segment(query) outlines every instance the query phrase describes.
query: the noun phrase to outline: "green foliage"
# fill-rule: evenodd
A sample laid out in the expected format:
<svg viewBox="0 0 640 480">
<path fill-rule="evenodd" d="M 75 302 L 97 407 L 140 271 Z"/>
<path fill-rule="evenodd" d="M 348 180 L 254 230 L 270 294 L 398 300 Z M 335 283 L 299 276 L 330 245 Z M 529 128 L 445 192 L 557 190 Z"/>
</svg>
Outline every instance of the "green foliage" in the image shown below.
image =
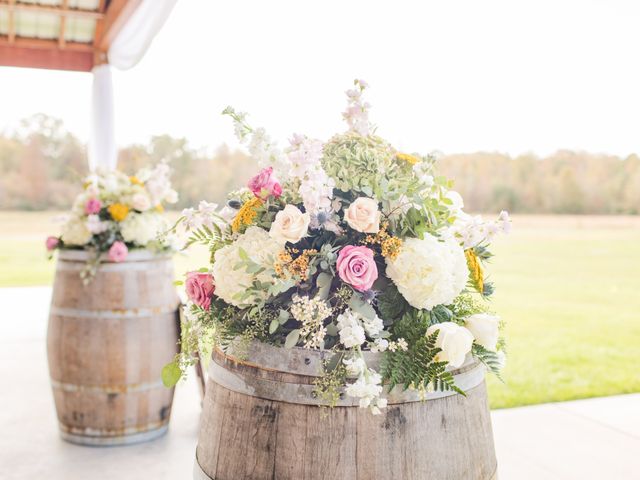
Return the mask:
<svg viewBox="0 0 640 480">
<path fill-rule="evenodd" d="M 408 303 L 400 293 L 393 282 L 388 282 L 377 299 L 377 306 L 382 318 L 388 321 L 395 320 L 401 318 L 408 309 L 411 308 Z"/>
<path fill-rule="evenodd" d="M 463 391 L 456 386 L 452 374 L 446 370 L 447 362 L 439 362 L 434 359 L 441 350 L 435 346 L 438 331 L 428 336 L 423 336 L 409 343 L 408 351 L 385 352 L 382 363 L 382 375 L 389 383 L 389 388 L 393 389 L 397 385 L 402 385 L 404 389 L 413 388 L 425 393 L 431 386 L 434 390 L 447 391 L 453 391 L 465 395 Z"/>
<path fill-rule="evenodd" d="M 479 360 L 494 374 L 502 381 L 501 372 L 501 363 L 499 360 L 496 352 L 491 351 L 476 343 L 474 343 L 472 347 L 472 352 L 473 356 Z"/>
<path fill-rule="evenodd" d="M 178 382 L 182 376 L 182 371 L 179 364 L 179 360 L 175 359 L 163 367 L 161 374 L 161 376 L 164 386 L 168 388 L 174 387 Z"/>
<path fill-rule="evenodd" d="M 342 361 L 345 353 L 339 352 L 323 362 L 323 368 L 322 375 L 315 379 L 313 392 L 316 397 L 320 399 L 325 406 L 330 407 L 335 407 L 342 393 L 343 388 L 345 384 L 347 375 L 346 369 Z"/>
</svg>

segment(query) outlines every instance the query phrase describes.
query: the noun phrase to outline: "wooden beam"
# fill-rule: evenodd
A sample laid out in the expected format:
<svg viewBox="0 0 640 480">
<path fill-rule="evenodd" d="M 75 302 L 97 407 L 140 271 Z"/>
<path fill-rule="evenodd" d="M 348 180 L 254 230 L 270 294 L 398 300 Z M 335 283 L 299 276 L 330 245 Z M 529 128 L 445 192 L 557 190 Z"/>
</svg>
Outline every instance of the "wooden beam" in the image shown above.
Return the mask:
<svg viewBox="0 0 640 480">
<path fill-rule="evenodd" d="M 64 14 L 60 18 L 60 28 L 58 40 L 58 45 L 60 49 L 64 49 L 66 41 L 65 38 L 66 22 L 67 18 Z M 62 9 L 68 9 L 68 0 L 63 0 L 62 5 Z"/>
<path fill-rule="evenodd" d="M 58 15 L 63 15 L 69 17 L 74 17 L 98 19 L 102 18 L 104 15 L 102 12 L 96 11 L 73 9 L 61 7 L 49 6 L 44 6 L 33 4 L 28 4 L 14 3 L 10 2 L 9 4 L 5 3 L 0 3 L 0 8 L 5 8 L 12 9 L 16 11 L 26 11 L 44 13 L 50 13 Z"/>
<path fill-rule="evenodd" d="M 18 47 L 35 49 L 40 50 L 54 50 L 59 49 L 58 44 L 58 39 L 44 39 L 21 37 L 17 36 L 11 44 L 8 39 L 0 37 L 0 45 L 6 46 L 8 44 L 15 45 Z M 93 49 L 92 45 L 88 43 L 72 42 L 65 42 L 65 50 L 77 51 L 87 53 L 92 53 Z"/>
<path fill-rule="evenodd" d="M 0 43 L 0 65 L 5 66 L 77 71 L 89 72 L 93 67 L 93 53 L 89 51 L 68 50 L 70 49 L 61 50 L 57 48 L 49 49 L 44 49 L 25 47 L 20 46 L 16 43 L 10 44 L 7 41 Z"/>
<path fill-rule="evenodd" d="M 96 28 L 96 35 L 94 45 L 97 50 L 104 52 L 108 51 L 109 47 L 129 18 L 142 2 L 142 0 L 111 0 L 108 5 L 104 18 L 99 28 Z"/>
<path fill-rule="evenodd" d="M 9 0 L 8 21 L 8 38 L 10 43 L 13 43 L 15 36 L 15 17 L 14 8 L 15 0 Z"/>
</svg>

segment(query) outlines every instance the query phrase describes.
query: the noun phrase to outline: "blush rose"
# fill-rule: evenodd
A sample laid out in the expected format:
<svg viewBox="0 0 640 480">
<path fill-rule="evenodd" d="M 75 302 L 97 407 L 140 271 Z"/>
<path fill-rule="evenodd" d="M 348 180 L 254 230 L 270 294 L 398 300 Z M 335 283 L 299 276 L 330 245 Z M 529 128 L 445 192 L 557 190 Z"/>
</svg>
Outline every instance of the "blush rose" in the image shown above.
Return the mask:
<svg viewBox="0 0 640 480">
<path fill-rule="evenodd" d="M 374 252 L 370 249 L 364 246 L 345 246 L 340 250 L 337 261 L 337 268 L 339 276 L 344 282 L 349 284 L 355 289 L 362 292 L 370 289 L 375 281 L 378 277 L 378 272 L 374 257 Z"/>
<path fill-rule="evenodd" d="M 282 193 L 282 188 L 280 184 L 273 174 L 273 167 L 269 167 L 261 170 L 257 175 L 249 180 L 248 187 L 255 196 L 263 200 L 270 196 L 279 197 Z"/>
<path fill-rule="evenodd" d="M 215 290 L 215 283 L 212 275 L 208 273 L 196 272 L 188 272 L 186 280 L 185 287 L 188 298 L 197 305 L 206 310 L 210 308 L 212 297 Z"/>
<path fill-rule="evenodd" d="M 102 205 L 100 200 L 95 198 L 89 198 L 85 204 L 84 210 L 87 215 L 95 214 L 99 213 L 102 207 Z"/>
<path fill-rule="evenodd" d="M 118 263 L 124 261 L 127 257 L 128 253 L 128 249 L 124 242 L 120 241 L 117 241 L 113 243 L 108 252 L 108 258 L 113 262 Z"/>
</svg>

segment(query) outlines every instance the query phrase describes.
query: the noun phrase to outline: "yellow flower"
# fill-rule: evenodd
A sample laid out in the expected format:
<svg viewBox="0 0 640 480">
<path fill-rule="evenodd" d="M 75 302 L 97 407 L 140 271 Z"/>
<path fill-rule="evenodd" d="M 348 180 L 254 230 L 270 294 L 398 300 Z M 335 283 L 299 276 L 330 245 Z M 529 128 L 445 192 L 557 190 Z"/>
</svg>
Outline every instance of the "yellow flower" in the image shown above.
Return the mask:
<svg viewBox="0 0 640 480">
<path fill-rule="evenodd" d="M 241 226 L 249 225 L 253 222 L 257 214 L 257 208 L 259 208 L 263 201 L 257 197 L 254 197 L 243 204 L 239 211 L 232 222 L 232 231 L 237 232 L 243 227 Z"/>
<path fill-rule="evenodd" d="M 417 164 L 420 160 L 415 156 L 409 154 L 403 153 L 397 153 L 396 156 L 399 160 L 405 161 L 411 165 L 413 165 Z"/>
<path fill-rule="evenodd" d="M 165 210 L 162 204 L 158 204 L 154 207 L 157 212 L 162 213 L 165 211 Z"/>
<path fill-rule="evenodd" d="M 114 203 L 107 208 L 113 220 L 120 222 L 124 220 L 127 216 L 129 212 L 129 207 L 123 204 L 119 203 Z"/>
<path fill-rule="evenodd" d="M 467 260 L 467 264 L 470 272 L 470 279 L 472 284 L 477 291 L 482 294 L 484 289 L 484 278 L 482 268 L 479 260 L 476 254 L 473 249 L 465 250 L 465 255 Z"/>
<path fill-rule="evenodd" d="M 131 183 L 131 184 L 136 185 L 143 185 L 145 184 L 141 181 L 135 176 L 130 176 L 129 179 Z"/>
</svg>

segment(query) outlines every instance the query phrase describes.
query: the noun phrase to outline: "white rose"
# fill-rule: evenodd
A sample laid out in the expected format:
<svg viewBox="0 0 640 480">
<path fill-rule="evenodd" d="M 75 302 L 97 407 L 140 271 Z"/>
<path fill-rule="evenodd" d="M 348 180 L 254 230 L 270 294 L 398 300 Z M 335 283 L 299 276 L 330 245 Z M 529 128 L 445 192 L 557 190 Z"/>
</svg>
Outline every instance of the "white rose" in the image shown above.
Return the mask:
<svg viewBox="0 0 640 480">
<path fill-rule="evenodd" d="M 61 237 L 64 244 L 80 246 L 86 245 L 92 239 L 92 234 L 87 227 L 85 223 L 77 216 L 71 217 L 67 223 L 63 225 Z"/>
<path fill-rule="evenodd" d="M 410 305 L 416 308 L 429 310 L 438 305 L 451 303 L 462 291 L 467 283 L 469 272 L 463 249 L 453 240 L 440 241 L 432 235 L 425 234 L 423 239 L 409 238 L 404 241 L 399 254 L 394 260 L 387 259 L 387 275 L 395 284 L 400 292 Z"/>
<path fill-rule="evenodd" d="M 364 233 L 376 233 L 379 231 L 380 219 L 381 215 L 378 209 L 378 201 L 365 197 L 359 197 L 345 210 L 344 218 L 350 227 L 357 231 Z"/>
<path fill-rule="evenodd" d="M 475 339 L 476 343 L 491 351 L 495 351 L 499 335 L 499 317 L 497 316 L 484 313 L 470 315 L 465 320 L 465 327 L 471 332 Z"/>
<path fill-rule="evenodd" d="M 292 205 L 286 205 L 284 209 L 278 212 L 269 232 L 270 237 L 283 244 L 289 242 L 294 244 L 307 235 L 310 221 L 310 217 L 308 213 L 303 213 L 296 207 Z"/>
<path fill-rule="evenodd" d="M 137 193 L 132 196 L 131 200 L 131 204 L 134 209 L 143 212 L 151 208 L 151 202 L 149 196 L 144 193 Z"/>
<path fill-rule="evenodd" d="M 436 346 L 442 350 L 436 357 L 436 361 L 446 361 L 454 368 L 458 368 L 464 363 L 466 355 L 471 351 L 474 338 L 470 331 L 452 322 L 445 322 L 439 324 L 433 325 L 427 329 L 426 335 L 428 336 L 437 331 L 439 332 L 436 342 Z"/>
</svg>

